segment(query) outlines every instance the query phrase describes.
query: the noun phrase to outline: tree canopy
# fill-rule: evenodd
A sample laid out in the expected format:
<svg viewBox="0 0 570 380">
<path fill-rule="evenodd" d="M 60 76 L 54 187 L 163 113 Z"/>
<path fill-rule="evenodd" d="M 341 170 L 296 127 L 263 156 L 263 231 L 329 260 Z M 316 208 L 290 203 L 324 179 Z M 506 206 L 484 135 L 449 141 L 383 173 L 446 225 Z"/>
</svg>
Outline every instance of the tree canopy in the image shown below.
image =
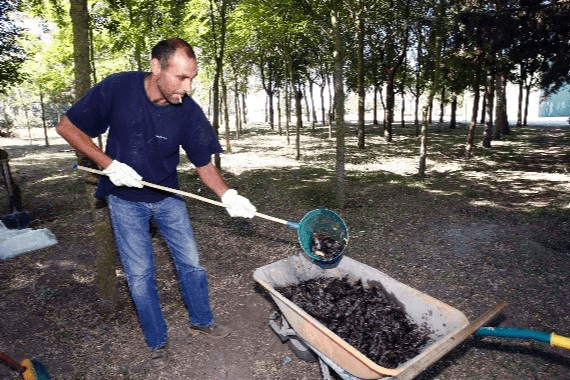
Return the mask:
<svg viewBox="0 0 570 380">
<path fill-rule="evenodd" d="M 570 3 L 562 0 L 492 0 L 416 0 L 394 1 L 331 0 L 325 1 L 299 0 L 195 0 L 181 1 L 102 0 L 88 2 L 89 55 L 91 84 L 116 71 L 148 69 L 149 49 L 160 39 L 177 35 L 187 39 L 199 52 L 201 80 L 212 92 L 210 99 L 214 123 L 221 117 L 221 101 L 228 102 L 226 89 L 231 89 L 236 99 L 255 89 L 250 83 L 260 83 L 269 99 L 268 121 L 274 125 L 274 101 L 287 94 L 299 97 L 289 109 L 302 128 L 300 107 L 309 108 L 307 99 L 314 83 L 321 87 L 321 102 L 325 103 L 324 88 L 327 83 L 332 87 L 335 54 L 342 48 L 342 84 L 360 98 L 363 106 L 366 94 L 374 94 L 374 104 L 383 103 L 385 138 L 390 141 L 397 95 L 416 98 L 415 115 L 431 84 L 437 83 L 434 100 L 457 107 L 457 101 L 465 92 L 488 87 L 490 75 L 497 90 L 495 99 L 500 108 L 506 82 L 537 86 L 547 94 L 555 92 L 570 82 L 570 27 L 567 21 L 570 15 Z M 72 26 L 68 0 L 0 0 L 0 91 L 6 92 L 25 78 L 22 66 L 26 59 L 36 61 L 36 70 L 26 79 L 35 85 L 40 84 L 49 96 L 48 103 L 58 101 L 63 93 L 74 93 L 76 85 L 72 81 Z M 23 43 L 24 34 L 15 20 L 15 11 L 24 11 L 53 26 L 52 38 L 41 47 L 36 43 Z M 444 5 L 443 21 L 436 31 L 435 16 L 440 5 Z M 330 108 L 321 118 L 335 119 L 332 96 L 327 102 Z M 364 148 L 364 125 L 359 132 L 359 147 Z M 338 39 L 335 47 L 333 19 L 338 27 Z M 439 69 L 435 70 L 435 55 L 439 55 Z M 495 110 L 494 115 L 502 115 L 503 110 Z M 440 46 L 440 52 L 433 51 L 434 46 Z M 362 105 L 359 114 L 366 111 Z"/>
<path fill-rule="evenodd" d="M 15 13 L 19 7 L 19 0 L 0 0 L 0 94 L 7 92 L 9 87 L 19 84 L 24 79 L 21 71 L 21 67 L 26 57 L 26 53 L 18 40 L 22 38 L 23 28 L 17 24 L 14 19 Z"/>
</svg>

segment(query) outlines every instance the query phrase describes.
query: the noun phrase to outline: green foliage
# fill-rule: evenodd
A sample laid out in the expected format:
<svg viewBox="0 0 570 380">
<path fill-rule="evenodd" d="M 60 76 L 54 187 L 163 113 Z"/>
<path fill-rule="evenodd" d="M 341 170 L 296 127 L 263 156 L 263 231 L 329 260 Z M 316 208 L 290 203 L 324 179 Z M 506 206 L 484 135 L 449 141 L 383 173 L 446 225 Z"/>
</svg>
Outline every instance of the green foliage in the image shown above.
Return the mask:
<svg viewBox="0 0 570 380">
<path fill-rule="evenodd" d="M 386 84 L 389 70 L 395 89 L 419 96 L 434 78 L 433 39 L 435 35 L 442 39 L 440 86 L 459 94 L 473 86 L 474 70 L 478 66 L 484 71 L 500 64 L 511 69 L 511 81 L 542 80 L 542 87 L 553 92 L 570 80 L 570 54 L 566 44 L 570 37 L 569 19 L 570 5 L 563 1 L 487 2 L 460 0 L 445 0 L 445 21 L 434 35 L 434 8 L 441 3 L 425 0 L 387 1 L 337 0 L 187 0 L 106 0 L 90 1 L 92 64 L 92 84 L 114 72 L 130 70 L 149 70 L 150 48 L 161 39 L 176 36 L 186 39 L 196 48 L 200 63 L 200 82 L 206 86 L 213 82 L 219 57 L 223 54 L 223 79 L 229 88 L 248 91 L 248 76 L 257 75 L 271 81 L 271 92 L 277 92 L 285 86 L 310 80 L 319 83 L 332 74 L 334 51 L 332 41 L 331 15 L 336 11 L 341 22 L 341 37 L 346 56 L 344 68 L 345 84 L 351 91 L 357 87 L 356 24 L 362 18 L 365 32 L 364 65 L 365 85 L 368 91 Z M 11 84 L 38 93 L 34 88 L 42 88 L 53 102 L 65 102 L 73 93 L 73 40 L 67 0 L 0 0 L 0 93 L 6 93 Z M 41 39 L 20 29 L 11 18 L 16 10 L 23 10 L 41 20 L 52 38 Z M 495 62 L 491 60 L 499 49 L 502 53 L 502 60 Z"/>
<path fill-rule="evenodd" d="M 26 57 L 25 52 L 22 47 L 17 41 L 22 32 L 22 28 L 17 25 L 14 20 L 15 12 L 18 8 L 19 4 L 19 0 L 0 0 L 0 94 L 6 93 L 9 87 L 17 84 L 22 81 L 23 77 L 21 71 L 21 66 Z"/>
</svg>

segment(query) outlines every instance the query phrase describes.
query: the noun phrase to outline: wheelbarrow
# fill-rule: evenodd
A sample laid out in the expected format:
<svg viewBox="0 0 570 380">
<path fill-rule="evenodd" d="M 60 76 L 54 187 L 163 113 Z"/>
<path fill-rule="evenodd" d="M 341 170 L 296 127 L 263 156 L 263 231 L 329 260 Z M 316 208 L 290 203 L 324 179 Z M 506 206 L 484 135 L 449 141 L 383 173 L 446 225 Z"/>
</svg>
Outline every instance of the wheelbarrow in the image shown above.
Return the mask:
<svg viewBox="0 0 570 380">
<path fill-rule="evenodd" d="M 506 302 L 501 302 L 471 323 L 462 312 L 444 303 L 398 281 L 378 270 L 343 255 L 334 268 L 326 268 L 310 261 L 299 254 L 256 269 L 253 278 L 267 290 L 277 305 L 287 323 L 286 327 L 271 327 L 275 330 L 282 330 L 283 334 L 295 335 L 301 343 L 307 346 L 318 355 L 323 377 L 327 379 L 324 369 L 332 368 L 345 380 L 370 379 L 391 379 L 406 380 L 414 378 L 461 343 L 481 327 L 496 316 L 506 306 Z M 388 368 L 378 365 L 282 295 L 275 288 L 296 284 L 313 278 L 332 277 L 341 278 L 348 275 L 350 279 L 361 280 L 364 286 L 368 285 L 379 284 L 402 304 L 411 320 L 419 325 L 425 325 L 430 332 L 430 343 L 416 356 L 401 364 L 396 368 Z"/>
<path fill-rule="evenodd" d="M 500 302 L 471 323 L 462 312 L 398 281 L 378 270 L 348 257 L 343 256 L 334 268 L 327 267 L 310 262 L 306 257 L 301 255 L 287 258 L 254 270 L 254 277 L 269 293 L 280 310 L 270 316 L 270 326 L 283 342 L 287 342 L 292 351 L 303 360 L 319 361 L 324 380 L 331 380 L 329 368 L 334 370 L 343 380 L 376 379 L 393 379 L 406 380 L 414 378 L 461 343 L 471 335 L 521 339 L 531 339 L 558 347 L 570 349 L 570 338 L 551 333 L 513 328 L 504 328 L 482 327 L 488 322 L 498 315 L 506 305 L 505 301 Z M 275 288 L 296 284 L 311 279 L 325 277 L 335 277 L 340 278 L 347 276 L 354 280 L 361 280 L 364 285 L 380 285 L 403 305 L 409 317 L 416 325 L 425 325 L 430 333 L 430 343 L 416 356 L 401 364 L 395 369 L 382 367 L 376 364 L 278 292 Z"/>
</svg>

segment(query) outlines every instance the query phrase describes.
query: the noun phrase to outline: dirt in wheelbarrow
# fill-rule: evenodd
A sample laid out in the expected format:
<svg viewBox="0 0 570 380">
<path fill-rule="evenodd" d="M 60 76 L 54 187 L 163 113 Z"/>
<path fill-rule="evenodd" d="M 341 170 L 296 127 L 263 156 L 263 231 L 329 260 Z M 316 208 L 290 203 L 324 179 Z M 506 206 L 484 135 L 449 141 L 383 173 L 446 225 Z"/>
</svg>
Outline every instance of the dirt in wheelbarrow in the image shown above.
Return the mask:
<svg viewBox="0 0 570 380">
<path fill-rule="evenodd" d="M 366 356 L 381 366 L 388 368 L 395 368 L 400 364 L 418 355 L 429 341 L 429 331 L 411 321 L 400 304 L 383 289 L 377 285 L 366 289 L 359 279 L 355 284 L 346 277 L 341 278 L 329 277 L 306 280 L 294 285 L 276 288 L 282 294 Z"/>
</svg>

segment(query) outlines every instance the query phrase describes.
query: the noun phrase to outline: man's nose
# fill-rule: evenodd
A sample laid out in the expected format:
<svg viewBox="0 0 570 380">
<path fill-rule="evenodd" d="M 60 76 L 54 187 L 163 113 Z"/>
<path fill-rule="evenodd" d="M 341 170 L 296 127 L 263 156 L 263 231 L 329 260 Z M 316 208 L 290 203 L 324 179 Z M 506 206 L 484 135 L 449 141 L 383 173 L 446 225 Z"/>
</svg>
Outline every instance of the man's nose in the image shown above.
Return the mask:
<svg viewBox="0 0 570 380">
<path fill-rule="evenodd" d="M 183 90 L 184 90 L 186 94 L 190 94 L 192 90 L 192 82 L 191 80 L 187 80 L 183 85 Z"/>
</svg>

